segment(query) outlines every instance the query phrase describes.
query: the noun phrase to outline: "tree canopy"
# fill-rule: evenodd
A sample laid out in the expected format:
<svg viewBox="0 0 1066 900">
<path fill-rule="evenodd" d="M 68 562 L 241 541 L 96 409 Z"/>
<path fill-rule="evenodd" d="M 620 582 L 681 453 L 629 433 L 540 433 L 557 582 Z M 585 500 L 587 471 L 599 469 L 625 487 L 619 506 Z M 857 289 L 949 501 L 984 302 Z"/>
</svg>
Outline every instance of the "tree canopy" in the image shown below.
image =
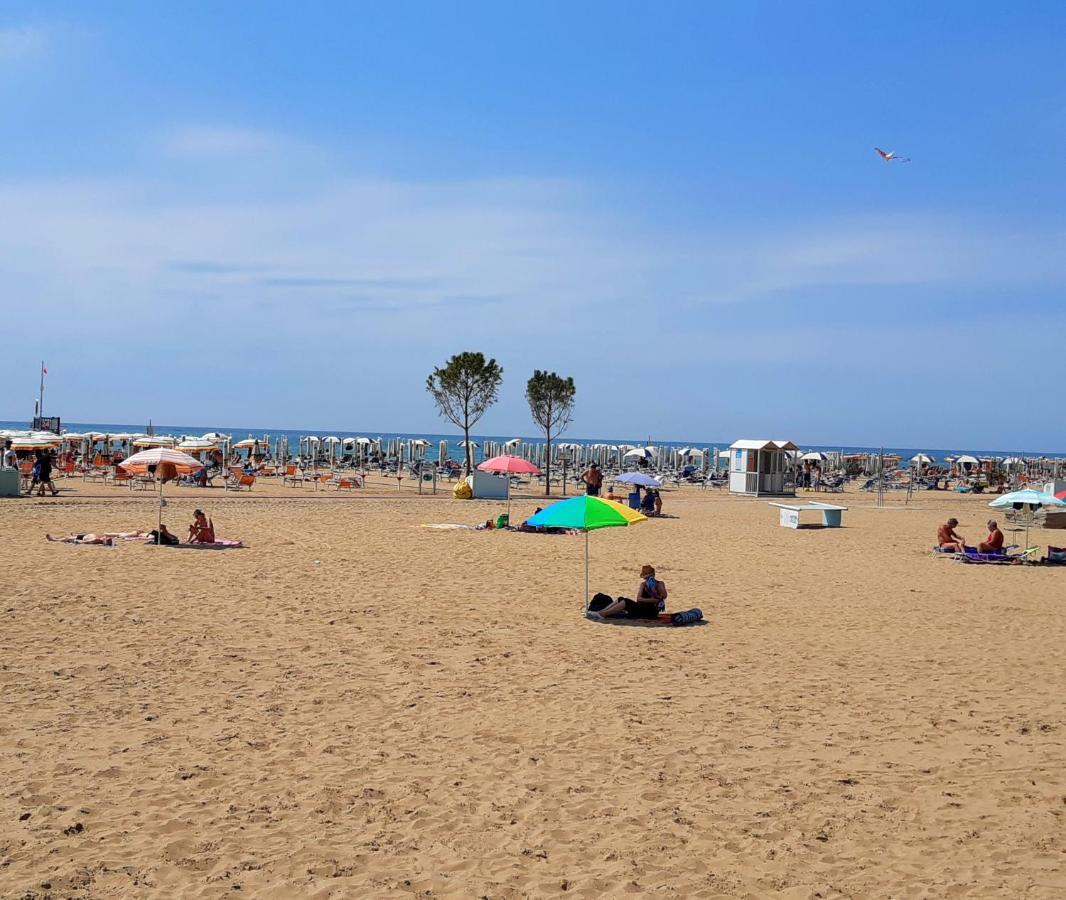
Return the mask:
<svg viewBox="0 0 1066 900">
<path fill-rule="evenodd" d="M 432 374 L 427 377 L 426 388 L 432 396 L 440 414 L 459 427 L 463 429 L 466 453 L 466 473 L 470 472 L 473 466 L 473 449 L 470 442 L 470 428 L 478 422 L 488 408 L 496 402 L 504 371 L 494 359 L 486 360 L 481 352 L 462 352 L 451 357 L 443 367 L 435 368 Z"/>
<path fill-rule="evenodd" d="M 526 396 L 533 420 L 545 434 L 546 444 L 545 466 L 546 478 L 545 492 L 550 494 L 551 445 L 553 438 L 564 432 L 572 420 L 576 391 L 575 383 L 572 377 L 563 377 L 554 372 L 535 370 L 533 376 L 527 381 Z"/>
</svg>

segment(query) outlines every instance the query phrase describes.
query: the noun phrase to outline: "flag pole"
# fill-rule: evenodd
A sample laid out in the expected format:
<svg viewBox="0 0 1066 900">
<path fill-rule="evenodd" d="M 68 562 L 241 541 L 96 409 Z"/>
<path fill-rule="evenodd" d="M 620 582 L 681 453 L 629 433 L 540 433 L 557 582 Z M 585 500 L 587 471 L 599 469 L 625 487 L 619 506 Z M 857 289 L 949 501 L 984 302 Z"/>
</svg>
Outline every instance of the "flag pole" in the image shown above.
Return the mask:
<svg viewBox="0 0 1066 900">
<path fill-rule="evenodd" d="M 44 361 L 42 359 L 41 363 L 39 396 L 38 407 L 38 416 L 43 418 L 43 405 L 44 383 L 44 378 L 46 370 Z"/>
</svg>

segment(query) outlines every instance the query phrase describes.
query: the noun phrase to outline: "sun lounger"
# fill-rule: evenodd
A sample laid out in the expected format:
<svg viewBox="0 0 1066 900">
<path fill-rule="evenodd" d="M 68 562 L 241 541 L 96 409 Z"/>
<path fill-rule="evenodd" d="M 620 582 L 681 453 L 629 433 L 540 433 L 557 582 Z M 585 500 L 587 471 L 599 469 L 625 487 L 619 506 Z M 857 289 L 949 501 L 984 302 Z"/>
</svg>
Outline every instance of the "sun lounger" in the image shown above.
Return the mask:
<svg viewBox="0 0 1066 900">
<path fill-rule="evenodd" d="M 238 491 L 245 488 L 250 491 L 254 485 L 256 479 L 254 475 L 239 474 L 239 476 L 234 473 L 226 481 L 224 486 L 226 490 L 234 490 Z"/>
</svg>

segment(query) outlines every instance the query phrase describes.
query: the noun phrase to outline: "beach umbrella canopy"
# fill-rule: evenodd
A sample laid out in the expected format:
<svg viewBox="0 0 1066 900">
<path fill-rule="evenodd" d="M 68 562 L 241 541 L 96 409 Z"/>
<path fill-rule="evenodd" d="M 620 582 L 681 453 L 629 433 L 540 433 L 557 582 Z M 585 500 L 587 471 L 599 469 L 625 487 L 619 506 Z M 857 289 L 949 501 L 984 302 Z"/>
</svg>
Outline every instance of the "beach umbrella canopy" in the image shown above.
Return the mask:
<svg viewBox="0 0 1066 900">
<path fill-rule="evenodd" d="M 147 448 L 164 447 L 172 447 L 175 442 L 174 438 L 167 436 L 154 436 L 141 438 L 132 442 L 135 447 Z"/>
<path fill-rule="evenodd" d="M 250 437 L 232 444 L 232 447 L 236 449 L 249 449 L 254 447 L 258 443 L 257 439 Z"/>
<path fill-rule="evenodd" d="M 1011 507 L 1018 503 L 1031 506 L 1066 506 L 1066 501 L 1055 495 L 1032 489 L 1024 489 L 1002 495 L 989 503 L 990 507 Z"/>
<path fill-rule="evenodd" d="M 581 495 L 557 502 L 530 517 L 528 524 L 533 526 L 578 529 L 585 533 L 585 583 L 584 602 L 587 610 L 589 598 L 589 558 L 588 537 L 589 531 L 612 527 L 624 527 L 646 520 L 645 516 L 619 503 L 587 495 Z"/>
<path fill-rule="evenodd" d="M 478 470 L 500 473 L 529 474 L 541 475 L 541 470 L 533 463 L 519 457 L 508 455 L 501 455 L 489 459 L 479 465 Z"/>
<path fill-rule="evenodd" d="M 204 468 L 203 463 L 181 451 L 165 447 L 156 447 L 137 452 L 118 465 L 132 474 L 146 474 L 149 466 L 167 462 L 172 463 L 179 474 L 188 474 Z"/>
<path fill-rule="evenodd" d="M 624 458 L 639 458 L 650 459 L 655 454 L 648 448 L 636 448 L 629 450 L 624 454 Z"/>
<path fill-rule="evenodd" d="M 18 451 L 42 449 L 48 449 L 54 447 L 59 441 L 32 435 L 31 436 L 12 438 L 12 449 Z"/>
<path fill-rule="evenodd" d="M 644 487 L 658 488 L 662 487 L 662 482 L 656 478 L 640 472 L 628 472 L 620 475 L 615 478 L 615 482 L 634 485 L 638 485 Z"/>
<path fill-rule="evenodd" d="M 459 446 L 465 447 L 469 444 L 472 448 L 477 449 L 480 445 L 475 441 L 470 441 L 468 442 L 464 440 L 459 442 Z"/>
<path fill-rule="evenodd" d="M 820 451 L 809 451 L 801 455 L 799 460 L 806 461 L 816 461 L 823 462 L 827 460 L 828 458 L 826 454 Z"/>
<path fill-rule="evenodd" d="M 201 438 L 188 438 L 177 445 L 177 449 L 189 451 L 202 451 L 216 449 L 216 444 L 212 441 Z"/>
<path fill-rule="evenodd" d="M 355 437 L 355 443 L 359 445 L 371 445 L 372 443 L 371 439 L 364 437 Z"/>
<path fill-rule="evenodd" d="M 921 464 L 929 464 L 933 462 L 933 459 L 927 454 L 919 452 L 909 459 L 911 462 Z"/>
<path fill-rule="evenodd" d="M 514 438 L 505 442 L 504 445 L 505 448 L 516 446 L 521 443 L 521 438 Z"/>
<path fill-rule="evenodd" d="M 955 460 L 958 464 L 979 465 L 980 461 L 975 457 L 971 455 L 961 455 Z"/>
</svg>

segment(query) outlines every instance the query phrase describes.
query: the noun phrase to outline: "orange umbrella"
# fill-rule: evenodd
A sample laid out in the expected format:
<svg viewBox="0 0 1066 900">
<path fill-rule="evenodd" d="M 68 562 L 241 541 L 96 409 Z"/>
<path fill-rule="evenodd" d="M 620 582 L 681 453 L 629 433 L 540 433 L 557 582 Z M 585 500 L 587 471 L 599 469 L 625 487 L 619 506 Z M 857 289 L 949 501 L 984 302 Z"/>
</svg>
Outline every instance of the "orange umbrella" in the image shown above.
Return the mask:
<svg viewBox="0 0 1066 900">
<path fill-rule="evenodd" d="M 118 465 L 132 474 L 146 474 L 150 466 L 154 466 L 159 482 L 159 505 L 157 529 L 157 545 L 161 543 L 162 509 L 166 504 L 163 498 L 163 485 L 168 475 L 187 474 L 204 468 L 202 463 L 185 453 L 165 447 L 155 447 L 134 454 Z"/>
</svg>

